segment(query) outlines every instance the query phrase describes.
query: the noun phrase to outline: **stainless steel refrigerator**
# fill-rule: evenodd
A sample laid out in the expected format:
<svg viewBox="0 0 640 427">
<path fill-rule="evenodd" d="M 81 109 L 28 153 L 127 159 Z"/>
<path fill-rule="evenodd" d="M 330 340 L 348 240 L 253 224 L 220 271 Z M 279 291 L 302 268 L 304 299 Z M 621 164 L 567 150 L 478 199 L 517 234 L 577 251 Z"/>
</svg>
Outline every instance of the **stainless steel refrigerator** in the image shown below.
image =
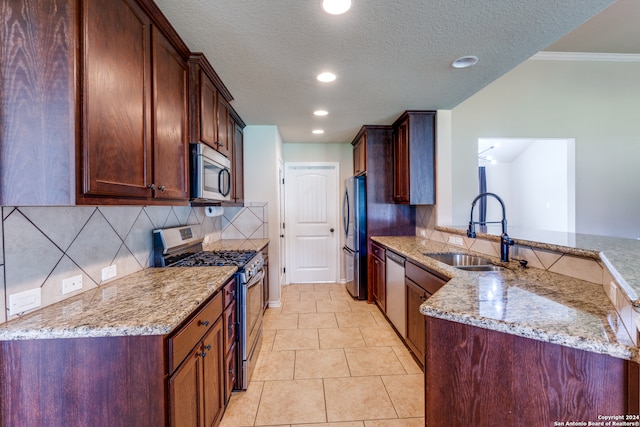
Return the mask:
<svg viewBox="0 0 640 427">
<path fill-rule="evenodd" d="M 343 249 L 343 264 L 346 270 L 346 288 L 355 299 L 367 299 L 367 264 L 366 219 L 366 203 L 365 176 L 349 177 L 345 182 L 345 191 L 342 204 L 342 223 L 345 236 L 345 245 Z"/>
</svg>

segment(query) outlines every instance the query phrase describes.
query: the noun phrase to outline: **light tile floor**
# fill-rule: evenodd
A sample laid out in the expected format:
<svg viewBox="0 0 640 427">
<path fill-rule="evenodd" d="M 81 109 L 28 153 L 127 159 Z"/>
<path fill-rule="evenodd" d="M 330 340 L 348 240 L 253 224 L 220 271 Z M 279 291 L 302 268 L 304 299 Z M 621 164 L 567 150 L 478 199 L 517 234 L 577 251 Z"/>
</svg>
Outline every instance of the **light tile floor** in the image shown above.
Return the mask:
<svg viewBox="0 0 640 427">
<path fill-rule="evenodd" d="M 263 322 L 263 346 L 247 391 L 233 394 L 221 423 L 221 427 L 266 426 L 384 427 L 424 427 L 424 378 L 420 368 L 377 307 L 362 301 L 353 300 L 341 284 L 301 284 L 286 286 L 283 291 L 281 308 L 267 310 Z"/>
</svg>

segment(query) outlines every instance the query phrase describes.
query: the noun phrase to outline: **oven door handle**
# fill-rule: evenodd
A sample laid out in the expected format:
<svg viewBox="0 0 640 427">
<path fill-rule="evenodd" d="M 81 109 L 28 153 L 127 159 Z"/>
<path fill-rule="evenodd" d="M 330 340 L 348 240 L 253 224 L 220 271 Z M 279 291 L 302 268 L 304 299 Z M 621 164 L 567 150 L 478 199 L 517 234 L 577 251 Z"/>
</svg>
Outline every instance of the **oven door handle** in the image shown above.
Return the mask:
<svg viewBox="0 0 640 427">
<path fill-rule="evenodd" d="M 247 285 L 247 288 L 249 288 L 260 282 L 265 276 L 265 272 L 264 269 L 261 269 L 259 273 L 250 280 Z"/>
</svg>

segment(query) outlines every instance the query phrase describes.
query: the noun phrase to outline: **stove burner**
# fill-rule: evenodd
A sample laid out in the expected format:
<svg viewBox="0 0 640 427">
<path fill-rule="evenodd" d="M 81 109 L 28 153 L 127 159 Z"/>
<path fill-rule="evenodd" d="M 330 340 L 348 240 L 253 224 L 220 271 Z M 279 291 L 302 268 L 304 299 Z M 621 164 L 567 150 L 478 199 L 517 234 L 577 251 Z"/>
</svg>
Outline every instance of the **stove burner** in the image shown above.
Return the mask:
<svg viewBox="0 0 640 427">
<path fill-rule="evenodd" d="M 185 267 L 210 266 L 235 266 L 242 267 L 258 252 L 254 250 L 242 250 L 240 251 L 220 251 L 191 253 L 186 257 L 182 258 L 181 256 L 172 257 L 171 262 L 167 259 L 167 264 L 173 266 Z"/>
</svg>

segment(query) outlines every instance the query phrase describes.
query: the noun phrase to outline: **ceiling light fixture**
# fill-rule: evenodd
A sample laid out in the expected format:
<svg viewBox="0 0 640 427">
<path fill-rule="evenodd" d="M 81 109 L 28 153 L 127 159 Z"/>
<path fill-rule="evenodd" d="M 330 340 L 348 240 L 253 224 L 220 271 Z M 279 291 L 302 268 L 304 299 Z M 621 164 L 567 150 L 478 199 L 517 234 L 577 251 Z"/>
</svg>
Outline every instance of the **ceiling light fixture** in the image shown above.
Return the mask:
<svg viewBox="0 0 640 427">
<path fill-rule="evenodd" d="M 478 57 L 469 55 L 471 56 L 464 56 L 457 59 L 450 65 L 453 66 L 451 67 L 460 69 L 461 68 L 467 68 L 475 65 L 478 61 Z"/>
<path fill-rule="evenodd" d="M 323 132 L 325 131 L 320 129 L 316 129 L 312 131 L 313 134 L 317 134 L 317 135 L 325 133 Z"/>
<path fill-rule="evenodd" d="M 351 0 L 323 0 L 322 6 L 327 13 L 336 15 L 345 13 L 351 6 Z"/>
<path fill-rule="evenodd" d="M 333 82 L 335 79 L 336 81 L 336 75 L 330 72 L 323 72 L 317 76 L 317 80 L 321 82 Z"/>
<path fill-rule="evenodd" d="M 322 110 L 317 110 L 312 113 L 316 116 L 326 116 L 328 115 L 328 111 Z"/>
</svg>

